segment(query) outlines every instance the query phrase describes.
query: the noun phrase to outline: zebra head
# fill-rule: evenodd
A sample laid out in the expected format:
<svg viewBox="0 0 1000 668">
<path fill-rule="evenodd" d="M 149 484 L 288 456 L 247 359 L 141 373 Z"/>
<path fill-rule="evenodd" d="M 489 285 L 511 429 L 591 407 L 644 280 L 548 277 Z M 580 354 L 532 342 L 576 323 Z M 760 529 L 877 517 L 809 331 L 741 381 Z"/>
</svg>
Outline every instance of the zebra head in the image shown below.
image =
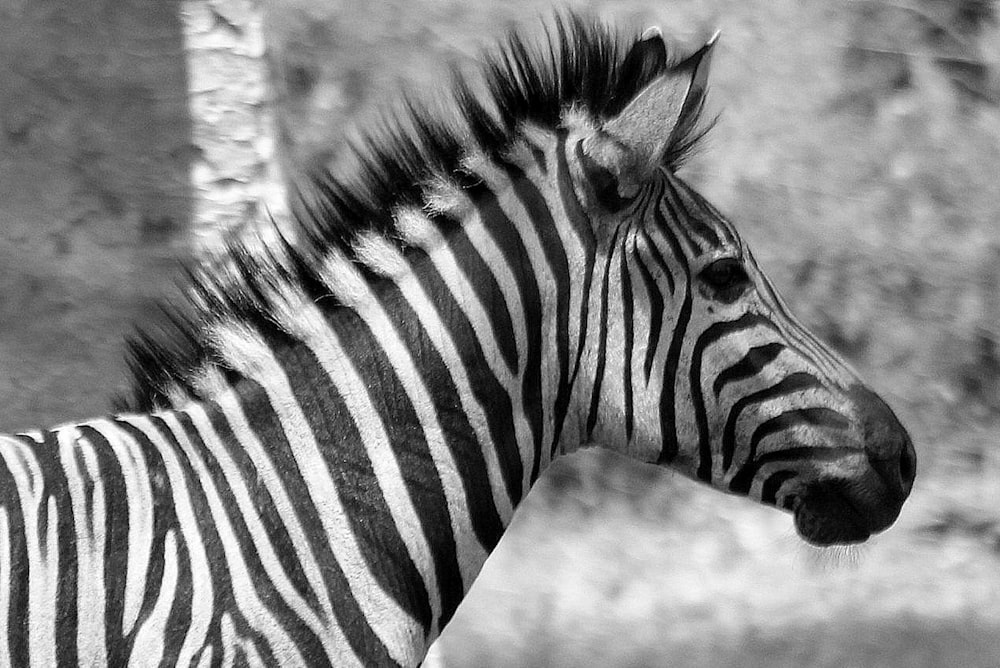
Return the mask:
<svg viewBox="0 0 1000 668">
<path fill-rule="evenodd" d="M 581 379 L 588 397 L 587 435 L 596 442 L 625 444 L 630 454 L 674 468 L 721 489 L 793 512 L 799 534 L 814 545 L 859 542 L 894 522 L 915 478 L 915 452 L 908 434 L 886 403 L 862 382 L 850 367 L 792 316 L 733 225 L 675 174 L 665 154 L 678 151 L 678 137 L 687 136 L 703 101 L 709 60 L 716 38 L 677 66 L 664 69 L 666 55 L 662 38 L 656 30 L 639 38 L 626 57 L 626 66 L 663 70 L 614 116 L 601 122 L 577 123 L 566 145 L 575 147 L 574 182 L 598 236 L 597 266 L 590 292 L 601 294 L 601 325 L 590 329 L 589 351 L 602 362 L 588 365 L 591 377 Z"/>
</svg>

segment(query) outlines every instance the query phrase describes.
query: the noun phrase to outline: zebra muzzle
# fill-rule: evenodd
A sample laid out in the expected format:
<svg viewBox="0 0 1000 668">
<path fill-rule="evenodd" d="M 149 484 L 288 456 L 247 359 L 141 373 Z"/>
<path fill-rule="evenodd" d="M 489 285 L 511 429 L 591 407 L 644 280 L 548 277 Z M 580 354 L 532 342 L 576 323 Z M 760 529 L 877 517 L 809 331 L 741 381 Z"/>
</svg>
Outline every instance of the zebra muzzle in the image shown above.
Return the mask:
<svg viewBox="0 0 1000 668">
<path fill-rule="evenodd" d="M 786 505 L 792 511 L 796 528 L 801 537 L 809 543 L 820 546 L 863 542 L 872 535 L 888 528 L 897 518 L 905 498 L 892 493 L 874 470 L 870 469 L 858 478 L 849 479 L 839 478 L 813 481 L 804 485 L 803 489 L 786 500 Z"/>
</svg>

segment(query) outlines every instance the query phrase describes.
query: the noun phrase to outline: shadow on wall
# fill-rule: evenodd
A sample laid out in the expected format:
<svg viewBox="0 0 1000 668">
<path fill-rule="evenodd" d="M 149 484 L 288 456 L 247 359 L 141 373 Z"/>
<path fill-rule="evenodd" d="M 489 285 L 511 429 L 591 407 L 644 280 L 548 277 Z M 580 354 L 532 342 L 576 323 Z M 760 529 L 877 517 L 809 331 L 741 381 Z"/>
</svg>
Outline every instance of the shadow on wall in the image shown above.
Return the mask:
<svg viewBox="0 0 1000 668">
<path fill-rule="evenodd" d="M 0 8 L 0 152 L 0 401 L 3 431 L 106 412 L 110 395 L 124 387 L 123 337 L 134 321 L 147 320 L 151 299 L 165 291 L 163 285 L 177 257 L 184 256 L 190 211 L 188 167 L 193 155 L 179 2 L 46 0 L 30 3 L 4 3 Z"/>
</svg>

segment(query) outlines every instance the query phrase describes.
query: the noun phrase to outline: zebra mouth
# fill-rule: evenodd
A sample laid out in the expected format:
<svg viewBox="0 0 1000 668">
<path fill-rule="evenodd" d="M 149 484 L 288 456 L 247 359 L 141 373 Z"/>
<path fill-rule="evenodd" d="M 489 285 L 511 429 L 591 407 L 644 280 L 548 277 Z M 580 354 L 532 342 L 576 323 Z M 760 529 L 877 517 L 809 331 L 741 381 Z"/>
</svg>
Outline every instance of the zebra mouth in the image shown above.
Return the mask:
<svg viewBox="0 0 1000 668">
<path fill-rule="evenodd" d="M 838 544 L 860 543 L 890 525 L 899 511 L 899 507 L 886 508 L 881 495 L 876 495 L 876 499 L 855 492 L 856 485 L 842 480 L 814 481 L 787 503 L 792 511 L 797 532 L 808 543 L 823 547 Z"/>
</svg>

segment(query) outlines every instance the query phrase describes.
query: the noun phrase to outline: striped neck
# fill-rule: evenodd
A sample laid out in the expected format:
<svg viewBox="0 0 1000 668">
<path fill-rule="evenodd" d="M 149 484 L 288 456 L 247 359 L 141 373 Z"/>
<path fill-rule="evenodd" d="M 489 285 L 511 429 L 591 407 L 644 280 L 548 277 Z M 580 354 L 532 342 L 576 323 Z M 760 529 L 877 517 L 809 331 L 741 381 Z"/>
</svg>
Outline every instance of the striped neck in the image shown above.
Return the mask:
<svg viewBox="0 0 1000 668">
<path fill-rule="evenodd" d="M 294 435 L 285 442 L 297 464 L 325 462 L 326 472 L 307 484 L 313 497 L 338 498 L 367 563 L 398 573 L 412 573 L 430 607 L 405 611 L 438 630 L 449 618 L 501 536 L 515 508 L 556 452 L 579 444 L 581 422 L 571 389 L 580 367 L 589 301 L 583 292 L 593 271 L 594 241 L 567 174 L 566 136 L 558 135 L 545 150 L 527 145 L 504 162 L 469 161 L 476 184 L 466 188 L 438 184 L 424 209 L 396 211 L 403 244 L 372 234 L 357 239 L 353 262 L 336 252 L 326 256 L 320 276 L 333 307 L 285 284 L 273 287 L 274 320 L 288 342 L 277 347 L 273 338 L 234 323 L 216 326 L 214 337 L 227 365 L 246 379 L 235 386 L 253 431 Z M 199 389 L 200 396 L 219 396 L 218 378 Z M 409 590 L 399 600 L 415 598 Z"/>
</svg>

